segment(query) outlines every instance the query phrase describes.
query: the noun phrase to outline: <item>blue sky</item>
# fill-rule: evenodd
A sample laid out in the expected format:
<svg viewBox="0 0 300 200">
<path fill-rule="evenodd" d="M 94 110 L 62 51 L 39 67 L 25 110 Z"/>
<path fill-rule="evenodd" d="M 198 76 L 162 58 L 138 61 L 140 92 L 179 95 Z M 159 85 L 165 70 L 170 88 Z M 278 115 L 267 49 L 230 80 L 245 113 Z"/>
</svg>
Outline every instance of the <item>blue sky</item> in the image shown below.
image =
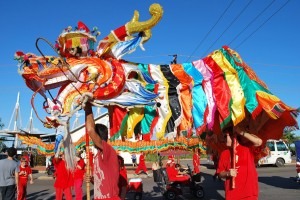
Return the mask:
<svg viewBox="0 0 300 200">
<path fill-rule="evenodd" d="M 125 56 L 124 59 L 136 62 L 160 64 L 168 64 L 172 59 L 171 54 L 178 54 L 178 63 L 196 60 L 204 57 L 212 51 L 226 45 L 237 51 L 267 85 L 272 93 L 279 97 L 285 103 L 293 107 L 300 107 L 300 66 L 299 62 L 300 50 L 299 24 L 300 14 L 300 0 L 252 0 L 188 0 L 159 0 L 155 1 L 121 0 L 99 1 L 58 0 L 46 1 L 30 0 L 26 1 L 0 1 L 0 24 L 2 28 L 0 40 L 2 47 L 0 51 L 0 70 L 1 74 L 0 83 L 1 92 L 0 105 L 0 116 L 7 129 L 11 119 L 18 92 L 20 92 L 20 103 L 22 124 L 21 128 L 26 128 L 29 119 L 31 106 L 30 101 L 33 92 L 26 87 L 22 78 L 17 72 L 17 63 L 13 58 L 15 51 L 31 52 L 39 55 L 34 43 L 38 37 L 43 37 L 53 43 L 64 28 L 70 25 L 74 28 L 79 20 L 83 21 L 90 28 L 97 26 L 101 32 L 98 41 L 108 35 L 110 31 L 123 25 L 130 20 L 135 9 L 139 11 L 141 21 L 149 19 L 150 15 L 148 11 L 150 5 L 156 2 L 162 5 L 164 12 L 162 20 L 152 31 L 153 37 L 144 45 L 146 52 L 138 49 L 132 54 Z M 34 127 L 40 132 L 52 133 L 54 129 L 45 129 L 34 115 Z M 43 52 L 48 55 L 56 55 L 45 43 L 41 42 L 40 47 Z M 45 113 L 42 109 L 42 99 L 37 97 L 36 102 L 37 111 L 44 117 Z M 83 117 L 79 120 L 83 123 Z M 223 12 L 228 7 L 227 12 Z"/>
</svg>

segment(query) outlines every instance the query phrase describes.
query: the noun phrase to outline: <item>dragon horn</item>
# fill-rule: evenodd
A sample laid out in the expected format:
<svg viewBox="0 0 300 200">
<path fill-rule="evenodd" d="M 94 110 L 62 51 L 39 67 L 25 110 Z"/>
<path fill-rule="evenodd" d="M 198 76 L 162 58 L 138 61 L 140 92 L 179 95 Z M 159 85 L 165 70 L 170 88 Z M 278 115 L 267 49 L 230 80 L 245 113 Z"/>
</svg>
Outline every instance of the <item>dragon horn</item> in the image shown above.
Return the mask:
<svg viewBox="0 0 300 200">
<path fill-rule="evenodd" d="M 134 15 L 130 22 L 129 22 L 125 25 L 126 29 L 127 35 L 131 35 L 135 33 L 142 32 L 149 29 L 153 28 L 161 19 L 163 14 L 163 10 L 160 4 L 152 4 L 149 9 L 149 11 L 152 16 L 149 20 L 142 22 L 140 22 L 138 21 L 139 17 L 139 12 L 137 11 L 134 12 Z"/>
</svg>

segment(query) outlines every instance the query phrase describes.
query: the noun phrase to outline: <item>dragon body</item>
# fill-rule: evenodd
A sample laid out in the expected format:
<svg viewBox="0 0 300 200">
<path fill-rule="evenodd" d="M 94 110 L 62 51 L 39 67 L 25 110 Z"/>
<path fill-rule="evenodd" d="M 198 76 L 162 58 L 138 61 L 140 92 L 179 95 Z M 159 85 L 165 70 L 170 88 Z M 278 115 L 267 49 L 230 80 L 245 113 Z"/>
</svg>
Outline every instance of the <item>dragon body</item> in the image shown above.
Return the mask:
<svg viewBox="0 0 300 200">
<path fill-rule="evenodd" d="M 48 127 L 57 127 L 61 125 L 60 117 L 72 115 L 82 103 L 82 95 L 91 93 L 94 104 L 107 107 L 110 119 L 110 135 L 112 140 L 131 138 L 137 132 L 142 134 L 144 140 L 161 139 L 168 137 L 174 138 L 180 135 L 191 136 L 194 131 L 198 135 L 204 132 L 220 133 L 221 129 L 229 125 L 242 125 L 247 122 L 253 125 L 249 128 L 249 132 L 255 133 L 266 139 L 270 138 L 270 132 L 272 126 L 272 138 L 280 138 L 284 127 L 296 125 L 297 110 L 288 106 L 270 92 L 264 83 L 257 77 L 253 71 L 241 58 L 238 53 L 226 46 L 213 52 L 204 58 L 193 62 L 180 64 L 162 65 L 134 63 L 120 59 L 123 55 L 130 53 L 150 39 L 151 35 L 151 30 L 162 18 L 163 11 L 161 5 L 153 4 L 150 8 L 151 19 L 139 23 L 139 13 L 135 11 L 133 18 L 123 26 L 113 31 L 98 43 L 96 50 L 94 48 L 96 42 L 97 30 L 90 31 L 86 25 L 79 21 L 76 31 L 69 27 L 61 33 L 54 48 L 58 52 L 58 56 L 39 56 L 17 52 L 16 59 L 21 63 L 20 72 L 24 79 L 26 84 L 34 93 L 32 99 L 39 93 L 45 99 L 44 108 L 53 115 L 40 120 Z M 56 95 L 49 99 L 47 91 L 58 91 Z"/>
</svg>

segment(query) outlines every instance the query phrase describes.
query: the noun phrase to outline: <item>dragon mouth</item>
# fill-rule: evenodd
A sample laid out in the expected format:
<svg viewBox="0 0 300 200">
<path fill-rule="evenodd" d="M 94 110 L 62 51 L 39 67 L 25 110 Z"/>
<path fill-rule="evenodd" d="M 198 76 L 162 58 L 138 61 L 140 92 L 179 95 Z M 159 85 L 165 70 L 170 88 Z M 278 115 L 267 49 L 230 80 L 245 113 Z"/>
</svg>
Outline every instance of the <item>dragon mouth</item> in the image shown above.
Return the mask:
<svg viewBox="0 0 300 200">
<path fill-rule="evenodd" d="M 49 79 L 45 82 L 45 89 L 48 90 L 56 88 L 61 87 L 61 86 L 66 84 L 72 82 L 67 76 L 63 75 L 62 76 L 56 77 Z"/>
<path fill-rule="evenodd" d="M 48 80 L 45 83 L 45 89 L 48 90 L 63 86 L 64 85 L 71 82 L 77 82 L 81 72 L 81 71 L 87 67 L 87 65 L 83 64 L 79 64 L 74 66 L 68 71 L 54 74 L 48 76 Z"/>
</svg>

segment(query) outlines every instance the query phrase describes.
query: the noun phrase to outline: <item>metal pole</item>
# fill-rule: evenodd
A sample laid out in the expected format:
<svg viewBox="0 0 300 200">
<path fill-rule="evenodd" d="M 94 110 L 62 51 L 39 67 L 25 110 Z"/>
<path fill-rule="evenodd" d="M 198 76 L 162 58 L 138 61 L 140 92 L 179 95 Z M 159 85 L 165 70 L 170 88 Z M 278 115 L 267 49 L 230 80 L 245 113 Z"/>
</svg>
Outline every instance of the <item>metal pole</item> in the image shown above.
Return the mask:
<svg viewBox="0 0 300 200">
<path fill-rule="evenodd" d="M 236 136 L 234 133 L 233 139 L 233 143 L 232 158 L 232 168 L 235 169 L 236 169 L 236 149 L 237 143 Z M 231 177 L 231 188 L 234 189 L 235 187 L 235 177 Z"/>
<path fill-rule="evenodd" d="M 86 174 L 89 178 L 90 176 L 90 156 L 89 141 L 89 136 L 87 132 L 87 128 L 86 130 L 86 160 L 87 158 L 86 163 Z M 87 182 L 86 185 L 86 190 L 87 200 L 90 200 L 90 182 Z"/>
</svg>

